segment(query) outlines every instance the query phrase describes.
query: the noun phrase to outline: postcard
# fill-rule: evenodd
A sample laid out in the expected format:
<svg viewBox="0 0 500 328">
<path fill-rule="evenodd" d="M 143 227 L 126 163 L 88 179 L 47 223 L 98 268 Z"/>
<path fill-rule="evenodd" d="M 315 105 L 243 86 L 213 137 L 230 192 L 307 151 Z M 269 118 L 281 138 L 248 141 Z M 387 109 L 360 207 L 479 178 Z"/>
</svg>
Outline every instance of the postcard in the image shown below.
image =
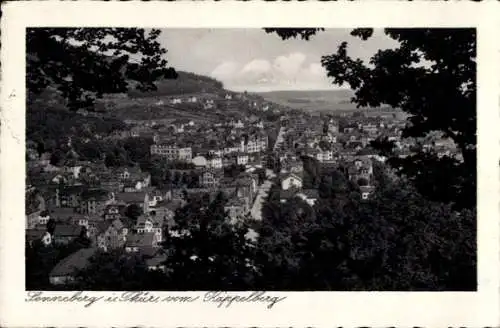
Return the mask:
<svg viewBox="0 0 500 328">
<path fill-rule="evenodd" d="M 0 320 L 5 327 L 135 327 L 222 327 L 497 326 L 499 322 L 499 92 L 500 51 L 498 39 L 498 4 L 420 2 L 416 3 L 374 2 L 345 3 L 185 2 L 34 2 L 3 4 L 1 66 L 1 123 Z"/>
</svg>

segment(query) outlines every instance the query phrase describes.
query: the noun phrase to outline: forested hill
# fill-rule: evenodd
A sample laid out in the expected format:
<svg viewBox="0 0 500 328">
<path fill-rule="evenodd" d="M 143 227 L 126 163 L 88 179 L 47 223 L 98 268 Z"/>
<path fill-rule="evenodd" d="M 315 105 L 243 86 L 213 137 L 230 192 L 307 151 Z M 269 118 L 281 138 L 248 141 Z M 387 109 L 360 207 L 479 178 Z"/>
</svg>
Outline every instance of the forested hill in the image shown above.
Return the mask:
<svg viewBox="0 0 500 328">
<path fill-rule="evenodd" d="M 179 71 L 177 79 L 165 79 L 158 82 L 156 91 L 148 92 L 142 92 L 132 89 L 128 92 L 128 96 L 132 98 L 140 98 L 155 97 L 179 95 L 183 94 L 202 93 L 215 93 L 224 92 L 222 83 L 212 78 L 188 72 Z"/>
</svg>

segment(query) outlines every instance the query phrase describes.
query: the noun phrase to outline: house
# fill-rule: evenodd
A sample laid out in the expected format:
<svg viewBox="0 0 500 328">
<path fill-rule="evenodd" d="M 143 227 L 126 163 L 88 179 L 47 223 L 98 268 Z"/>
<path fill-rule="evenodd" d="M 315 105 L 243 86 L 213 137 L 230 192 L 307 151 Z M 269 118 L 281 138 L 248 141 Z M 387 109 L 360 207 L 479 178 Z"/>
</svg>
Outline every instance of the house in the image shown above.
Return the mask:
<svg viewBox="0 0 500 328">
<path fill-rule="evenodd" d="M 126 204 L 127 203 L 114 201 L 107 204 L 104 210 L 104 215 L 103 215 L 105 220 L 112 220 L 121 218 L 127 206 Z"/>
<path fill-rule="evenodd" d="M 129 229 L 120 219 L 116 219 L 112 221 L 104 221 L 99 223 L 97 227 L 98 230 L 96 235 L 97 247 L 105 251 L 109 249 L 116 249 L 121 247 L 125 244 Z"/>
<path fill-rule="evenodd" d="M 115 194 L 115 200 L 119 202 L 121 202 L 129 206 L 133 204 L 134 204 L 138 206 L 145 212 L 149 211 L 149 194 L 144 191 L 140 191 L 138 192 L 119 193 Z"/>
<path fill-rule="evenodd" d="M 236 161 L 237 165 L 246 165 L 248 162 L 249 158 L 247 154 L 243 153 L 238 153 L 236 157 Z"/>
<path fill-rule="evenodd" d="M 219 170 L 206 170 L 200 175 L 199 180 L 199 182 L 200 186 L 209 188 L 213 188 L 219 185 L 221 179 L 223 175 L 223 172 Z"/>
<path fill-rule="evenodd" d="M 337 122 L 332 119 L 328 122 L 327 129 L 330 134 L 334 134 L 338 133 L 339 129 L 339 126 Z"/>
<path fill-rule="evenodd" d="M 125 243 L 125 251 L 128 253 L 133 253 L 140 254 L 151 257 L 157 253 L 159 245 L 157 239 L 157 234 L 153 233 L 143 233 L 141 234 L 129 234 Z"/>
<path fill-rule="evenodd" d="M 135 192 L 140 191 L 142 190 L 144 186 L 142 181 L 138 180 L 134 180 L 136 181 L 126 181 L 123 186 L 123 192 Z"/>
<path fill-rule="evenodd" d="M 368 123 L 369 124 L 364 124 L 361 126 L 361 130 L 370 134 L 370 135 L 374 135 L 377 134 L 378 130 L 378 126 L 376 124 Z"/>
<path fill-rule="evenodd" d="M 182 201 L 171 201 L 165 202 L 165 201 L 160 203 L 153 209 L 148 213 L 150 216 L 155 217 L 163 220 L 163 225 L 169 225 L 169 226 L 174 224 L 173 217 L 174 219 L 175 211 L 180 207 L 182 207 L 183 203 Z"/>
<path fill-rule="evenodd" d="M 85 228 L 77 225 L 71 224 L 67 224 L 61 223 L 63 224 L 56 224 L 54 230 L 52 237 L 53 242 L 57 244 L 68 244 L 80 237 L 82 233 L 88 235 L 88 232 L 85 232 Z"/>
<path fill-rule="evenodd" d="M 40 214 L 41 212 L 38 208 L 34 207 L 30 208 L 29 206 L 25 211 L 26 211 L 26 219 L 25 224 L 26 222 L 26 228 L 32 228 L 36 226 L 39 222 L 40 218 Z"/>
<path fill-rule="evenodd" d="M 316 159 L 320 162 L 328 162 L 333 160 L 333 151 L 328 149 L 320 149 L 322 150 L 318 150 L 318 152 L 316 155 Z"/>
<path fill-rule="evenodd" d="M 207 160 L 207 167 L 210 168 L 217 169 L 221 169 L 223 166 L 223 162 L 221 157 L 219 156 L 212 156 L 214 157 L 209 157 Z"/>
<path fill-rule="evenodd" d="M 110 192 L 103 189 L 89 189 L 82 192 L 80 197 L 81 197 L 79 209 L 79 213 L 87 215 L 91 215 L 95 214 L 100 215 L 104 213 L 104 209 L 107 204 L 114 200 L 114 195 Z"/>
<path fill-rule="evenodd" d="M 208 155 L 212 156 L 213 157 L 222 157 L 224 153 L 224 151 L 220 149 L 209 149 L 208 151 Z"/>
<path fill-rule="evenodd" d="M 282 190 L 287 190 L 291 188 L 298 188 L 298 189 L 302 188 L 303 181 L 301 176 L 299 174 L 295 173 L 291 173 L 284 175 L 281 181 L 281 186 Z"/>
<path fill-rule="evenodd" d="M 239 152 L 240 150 L 240 145 L 235 143 L 232 141 L 228 141 L 226 145 L 223 149 L 223 153 L 226 154 L 234 153 L 235 152 Z"/>
<path fill-rule="evenodd" d="M 164 144 L 154 144 L 150 146 L 150 153 L 153 155 L 158 155 L 164 157 L 168 160 L 178 160 L 179 154 L 179 146 L 170 144 L 166 144 L 162 143 Z"/>
<path fill-rule="evenodd" d="M 137 223 L 135 229 L 136 233 L 138 234 L 151 233 L 155 233 L 155 238 L 158 243 L 162 242 L 164 218 L 156 215 L 156 213 L 157 212 L 153 212 L 155 215 L 142 215 L 137 219 Z"/>
<path fill-rule="evenodd" d="M 190 147 L 183 147 L 185 148 L 180 148 L 178 149 L 178 153 L 177 160 L 180 161 L 187 162 L 191 162 L 192 158 L 192 148 Z"/>
<path fill-rule="evenodd" d="M 205 109 L 210 109 L 214 108 L 215 104 L 214 105 L 214 100 L 212 99 L 206 99 L 203 105 L 204 110 Z"/>
<path fill-rule="evenodd" d="M 133 179 L 135 177 L 139 174 L 140 174 L 140 170 L 137 168 L 129 167 L 125 167 L 127 168 L 122 168 L 117 170 L 114 172 L 116 177 L 116 179 L 123 180 Z"/>
<path fill-rule="evenodd" d="M 87 267 L 90 263 L 89 261 L 91 257 L 95 255 L 97 250 L 96 248 L 83 248 L 61 260 L 52 270 L 49 275 L 49 280 L 52 285 L 63 285 L 68 284 L 74 281 L 75 275 L 78 271 L 83 269 Z"/>
<path fill-rule="evenodd" d="M 197 156 L 192 159 L 192 163 L 198 168 L 204 168 L 208 166 L 208 162 L 206 158 L 203 156 Z"/>
<path fill-rule="evenodd" d="M 76 179 L 78 179 L 82 170 L 83 166 L 75 163 L 64 167 L 64 172 L 71 174 L 72 177 Z"/>
<path fill-rule="evenodd" d="M 116 180 L 111 179 L 109 180 L 101 180 L 100 182 L 100 186 L 101 188 L 110 192 L 117 193 L 123 192 L 125 186 L 124 182 L 120 181 L 116 181 Z"/>
<path fill-rule="evenodd" d="M 63 173 L 57 173 L 52 177 L 50 181 L 54 184 L 68 184 L 69 180 L 67 175 Z"/>
<path fill-rule="evenodd" d="M 83 215 L 78 213 L 74 215 L 73 215 L 69 221 L 65 221 L 69 223 L 69 224 L 79 226 L 88 229 L 89 225 L 89 216 Z"/>
<path fill-rule="evenodd" d="M 71 223 L 75 221 L 75 219 L 80 217 L 84 217 L 84 215 L 77 212 L 77 209 L 71 208 L 55 208 L 50 211 L 49 216 L 55 220 L 56 221 L 62 223 L 73 224 Z"/>
</svg>

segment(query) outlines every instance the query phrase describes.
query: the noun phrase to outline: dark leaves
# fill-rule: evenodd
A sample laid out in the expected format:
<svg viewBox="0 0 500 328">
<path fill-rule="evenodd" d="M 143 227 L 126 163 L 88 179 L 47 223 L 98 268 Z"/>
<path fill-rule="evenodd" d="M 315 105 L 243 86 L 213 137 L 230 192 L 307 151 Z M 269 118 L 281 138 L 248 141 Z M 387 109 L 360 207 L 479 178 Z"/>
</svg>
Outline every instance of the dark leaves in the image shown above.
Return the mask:
<svg viewBox="0 0 500 328">
<path fill-rule="evenodd" d="M 168 62 L 162 57 L 167 51 L 156 41 L 161 31 L 152 29 L 148 34 L 144 29 L 128 28 L 34 28 L 27 30 L 27 89 L 34 94 L 38 94 L 50 86 L 58 90 L 66 101 L 66 107 L 75 110 L 81 108 L 93 109 L 95 99 L 100 98 L 105 94 L 126 92 L 132 83 L 136 89 L 143 91 L 156 90 L 155 81 L 164 78 L 177 78 L 175 70 L 166 66 Z"/>
<path fill-rule="evenodd" d="M 284 40 L 292 38 L 300 38 L 304 40 L 308 40 L 318 32 L 324 30 L 324 28 L 264 28 L 266 33 L 275 33 Z"/>
</svg>

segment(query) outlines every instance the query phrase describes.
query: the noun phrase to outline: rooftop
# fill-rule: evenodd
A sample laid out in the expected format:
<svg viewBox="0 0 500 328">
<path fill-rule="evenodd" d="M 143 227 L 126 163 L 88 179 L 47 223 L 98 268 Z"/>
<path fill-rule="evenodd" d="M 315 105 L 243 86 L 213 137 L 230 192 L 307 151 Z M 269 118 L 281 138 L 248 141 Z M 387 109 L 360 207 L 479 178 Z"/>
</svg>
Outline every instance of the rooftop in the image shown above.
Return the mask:
<svg viewBox="0 0 500 328">
<path fill-rule="evenodd" d="M 74 274 L 79 270 L 83 269 L 89 265 L 90 263 L 89 259 L 96 253 L 96 248 L 83 248 L 65 258 L 58 263 L 51 271 L 50 276 L 66 276 Z"/>
<path fill-rule="evenodd" d="M 140 203 L 144 202 L 146 196 L 146 192 L 125 192 L 121 193 L 116 193 L 115 198 L 117 201 L 121 201 L 127 203 Z"/>
</svg>

